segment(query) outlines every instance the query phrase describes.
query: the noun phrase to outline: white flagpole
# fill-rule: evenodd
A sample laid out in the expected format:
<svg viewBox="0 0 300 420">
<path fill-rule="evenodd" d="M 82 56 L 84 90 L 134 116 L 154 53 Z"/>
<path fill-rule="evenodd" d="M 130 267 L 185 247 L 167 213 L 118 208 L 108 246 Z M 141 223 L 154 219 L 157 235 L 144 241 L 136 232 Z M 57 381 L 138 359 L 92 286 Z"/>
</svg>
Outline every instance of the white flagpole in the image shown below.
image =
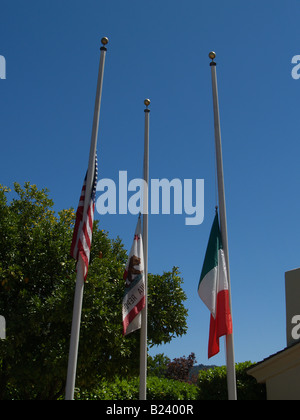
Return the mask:
<svg viewBox="0 0 300 420">
<path fill-rule="evenodd" d="M 146 191 L 143 194 L 143 247 L 144 261 L 145 283 L 145 306 L 141 313 L 142 318 L 141 322 L 140 343 L 140 376 L 139 399 L 142 400 L 146 400 L 147 378 L 147 328 L 148 306 L 147 298 L 148 300 L 148 201 L 149 171 L 149 121 L 150 111 L 147 107 L 151 104 L 149 99 L 145 99 L 144 104 L 146 105 L 145 114 L 144 150 L 144 183 Z"/>
<path fill-rule="evenodd" d="M 213 52 L 209 53 L 209 57 L 212 61 L 210 64 L 211 68 L 213 99 L 214 121 L 215 138 L 216 158 L 217 169 L 218 189 L 219 203 L 220 227 L 224 252 L 226 261 L 228 278 L 229 292 L 229 299 L 231 314 L 232 316 L 231 292 L 230 279 L 229 260 L 226 213 L 225 194 L 224 184 L 223 165 L 221 139 L 218 95 L 217 83 L 216 63 L 213 61 L 217 55 Z M 226 350 L 227 374 L 228 396 L 228 400 L 237 400 L 236 381 L 233 334 L 226 336 Z"/>
<path fill-rule="evenodd" d="M 74 400 L 74 392 L 76 376 L 78 352 L 80 329 L 84 284 L 84 268 L 81 256 L 79 256 L 77 267 L 76 285 L 75 290 L 73 313 L 71 334 L 67 376 L 66 385 L 65 400 Z M 97 144 L 99 121 L 102 91 L 104 69 L 106 50 L 107 52 L 106 46 L 108 42 L 108 38 L 104 37 L 101 41 L 103 46 L 99 49 L 101 50 L 97 86 L 94 113 L 90 151 L 86 185 L 84 208 L 84 215 L 87 211 L 92 191 L 93 176 L 95 168 L 95 160 Z"/>
</svg>

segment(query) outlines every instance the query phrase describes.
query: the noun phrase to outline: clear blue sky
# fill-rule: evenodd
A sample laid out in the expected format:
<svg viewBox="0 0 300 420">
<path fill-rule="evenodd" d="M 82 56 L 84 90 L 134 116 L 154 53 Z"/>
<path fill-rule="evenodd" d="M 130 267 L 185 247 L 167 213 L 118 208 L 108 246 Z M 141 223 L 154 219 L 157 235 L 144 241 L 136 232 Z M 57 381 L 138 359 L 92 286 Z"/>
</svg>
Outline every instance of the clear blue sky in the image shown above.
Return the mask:
<svg viewBox="0 0 300 420">
<path fill-rule="evenodd" d="M 49 188 L 57 210 L 77 205 L 83 177 L 87 168 L 101 36 L 108 36 L 110 40 L 106 59 L 98 145 L 99 177 L 118 180 L 119 170 L 128 170 L 128 180 L 142 176 L 144 115 L 144 98 L 151 98 L 150 133 L 150 178 L 205 179 L 205 220 L 200 226 L 185 226 L 184 215 L 152 215 L 149 219 L 149 272 L 160 273 L 178 265 L 183 276 L 189 314 L 187 336 L 173 340 L 169 345 L 152 349 L 150 354 L 163 352 L 171 358 L 195 352 L 199 363 L 224 364 L 224 347 L 219 355 L 207 361 L 209 312 L 197 296 L 197 287 L 215 207 L 214 141 L 211 81 L 208 53 L 216 50 L 226 194 L 236 362 L 259 361 L 285 347 L 285 303 L 284 272 L 300 266 L 299 243 L 299 158 L 300 154 L 299 127 L 300 82 L 291 78 L 292 56 L 300 54 L 299 37 L 299 21 L 300 5 L 296 0 L 233 1 L 165 0 L 58 1 L 13 0 L 1 3 L 0 30 L 0 54 L 6 58 L 8 78 L 0 81 L 0 183 L 12 187 L 14 181 L 35 183 L 40 188 Z M 98 216 L 101 226 L 113 237 L 120 236 L 129 251 L 136 222 L 134 215 Z"/>
</svg>

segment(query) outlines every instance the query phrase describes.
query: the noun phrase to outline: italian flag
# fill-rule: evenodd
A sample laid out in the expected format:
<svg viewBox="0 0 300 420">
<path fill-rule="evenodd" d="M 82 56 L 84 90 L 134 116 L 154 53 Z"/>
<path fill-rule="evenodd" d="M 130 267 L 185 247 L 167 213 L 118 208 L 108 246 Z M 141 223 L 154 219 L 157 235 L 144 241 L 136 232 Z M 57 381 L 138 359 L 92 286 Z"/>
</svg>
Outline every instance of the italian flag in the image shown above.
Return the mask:
<svg viewBox="0 0 300 420">
<path fill-rule="evenodd" d="M 226 265 L 218 219 L 218 214 L 217 212 L 212 226 L 203 266 L 198 287 L 198 293 L 201 299 L 211 312 L 208 352 L 208 359 L 219 353 L 219 337 L 232 334 L 232 320 L 229 301 L 229 291 Z"/>
</svg>

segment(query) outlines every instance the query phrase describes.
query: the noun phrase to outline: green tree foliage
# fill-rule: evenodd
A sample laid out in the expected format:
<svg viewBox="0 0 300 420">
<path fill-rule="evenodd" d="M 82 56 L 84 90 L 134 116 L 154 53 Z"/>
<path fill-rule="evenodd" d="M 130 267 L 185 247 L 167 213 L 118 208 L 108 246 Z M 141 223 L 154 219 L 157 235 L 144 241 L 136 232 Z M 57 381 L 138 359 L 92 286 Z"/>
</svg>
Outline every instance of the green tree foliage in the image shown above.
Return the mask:
<svg viewBox="0 0 300 420">
<path fill-rule="evenodd" d="M 151 346 L 169 342 L 177 336 L 181 336 L 186 333 L 187 329 L 186 323 L 187 311 L 182 303 L 186 300 L 186 296 L 182 288 L 182 280 L 178 268 L 174 267 L 171 272 L 166 272 L 161 275 L 149 275 L 148 294 L 149 292 L 148 307 L 148 311 L 150 315 L 148 321 L 148 332 Z M 176 325 L 176 330 L 172 327 Z M 165 299 L 167 295 L 169 298 Z"/>
<path fill-rule="evenodd" d="M 168 365 L 169 364 L 171 360 L 166 356 L 162 353 L 152 356 L 148 355 L 147 366 L 147 375 L 150 376 L 155 376 L 159 378 L 161 378 L 166 377 L 166 373 Z"/>
<path fill-rule="evenodd" d="M 139 379 L 136 377 L 128 380 L 117 377 L 109 381 L 105 380 L 101 381 L 93 391 L 78 391 L 75 396 L 77 400 L 139 400 Z M 152 376 L 147 378 L 147 400 L 196 400 L 198 393 L 197 387 L 194 385 L 174 380 Z"/>
<path fill-rule="evenodd" d="M 226 366 L 218 367 L 204 371 L 200 371 L 198 378 L 199 398 L 201 400 L 228 400 L 227 385 L 227 381 Z M 237 396 L 238 400 L 266 400 L 266 389 L 264 384 L 258 384 L 254 378 L 247 374 L 247 370 L 252 366 L 252 362 L 237 363 L 236 365 Z"/>
<path fill-rule="evenodd" d="M 75 217 L 74 209 L 64 210 L 56 214 L 53 209 L 54 203 L 48 196 L 48 192 L 26 182 L 24 189 L 15 183 L 14 198 L 8 202 L 9 189 L 0 185 L 0 314 L 6 318 L 6 340 L 0 340 L 0 398 L 55 399 L 64 394 L 76 275 L 74 261 L 69 255 Z M 100 378 L 111 378 L 117 375 L 133 376 L 138 373 L 139 331 L 124 338 L 122 334 L 121 304 L 124 291 L 123 272 L 128 255 L 120 239 L 111 240 L 95 221 L 88 280 L 85 284 L 76 386 L 90 389 L 98 383 Z M 182 303 L 187 299 L 182 289 L 182 279 L 176 267 L 162 276 L 149 274 L 149 345 L 169 342 L 172 338 L 186 333 L 186 323 L 187 311 Z"/>
</svg>

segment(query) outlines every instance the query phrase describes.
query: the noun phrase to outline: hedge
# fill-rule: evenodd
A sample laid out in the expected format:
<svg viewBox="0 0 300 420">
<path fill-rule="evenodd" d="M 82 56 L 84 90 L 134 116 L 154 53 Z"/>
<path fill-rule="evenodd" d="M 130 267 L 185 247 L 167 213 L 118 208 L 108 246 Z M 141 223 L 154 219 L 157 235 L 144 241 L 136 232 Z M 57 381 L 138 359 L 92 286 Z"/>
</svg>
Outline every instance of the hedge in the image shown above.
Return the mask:
<svg viewBox="0 0 300 420">
<path fill-rule="evenodd" d="M 114 382 L 104 380 L 100 383 L 97 389 L 92 392 L 82 390 L 78 390 L 75 394 L 75 399 L 80 400 L 139 400 L 139 382 L 138 378 L 128 379 L 130 380 L 125 379 L 115 378 Z M 197 386 L 179 381 L 162 378 L 152 377 L 148 377 L 147 382 L 147 400 L 197 400 L 198 391 Z"/>
</svg>

